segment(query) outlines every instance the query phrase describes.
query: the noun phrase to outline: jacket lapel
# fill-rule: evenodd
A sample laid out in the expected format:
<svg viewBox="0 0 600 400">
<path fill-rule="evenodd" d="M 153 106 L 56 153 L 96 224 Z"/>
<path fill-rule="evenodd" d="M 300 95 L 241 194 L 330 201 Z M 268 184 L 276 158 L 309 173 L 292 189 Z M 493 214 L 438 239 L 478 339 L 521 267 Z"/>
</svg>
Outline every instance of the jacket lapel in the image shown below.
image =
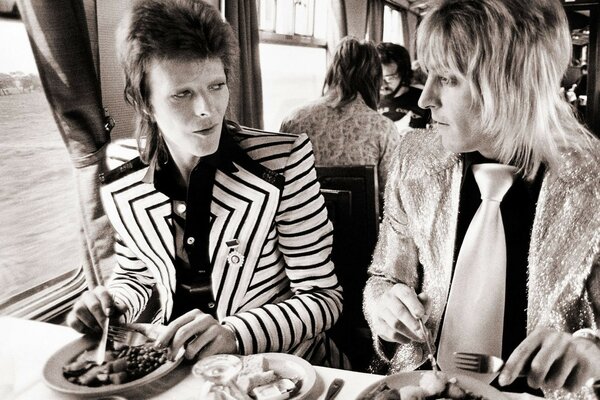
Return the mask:
<svg viewBox="0 0 600 400">
<path fill-rule="evenodd" d="M 424 267 L 412 277 L 399 277 L 406 282 L 423 282 L 424 287 L 416 289 L 429 293 L 432 299 L 431 321 L 440 321 L 443 313 L 450 285 L 455 248 L 455 241 L 463 163 L 462 158 L 458 155 L 447 151 L 442 147 L 439 135 L 427 134 L 422 136 L 421 140 L 427 141 L 426 152 L 417 156 L 409 154 L 402 161 L 401 171 L 403 186 L 399 191 L 408 222 L 413 221 L 408 228 L 418 250 L 419 264 Z"/>
<path fill-rule="evenodd" d="M 284 182 L 283 176 L 274 172 L 251 159 L 240 146 L 227 136 L 224 140 L 231 163 L 227 162 L 216 170 L 212 196 L 209 247 L 210 258 L 213 268 L 212 277 L 213 293 L 218 300 L 217 313 L 219 318 L 235 313 L 243 304 L 243 300 L 252 278 L 268 234 L 273 224 Z M 122 235 L 124 240 L 146 265 L 155 277 L 164 312 L 169 315 L 172 309 L 172 293 L 176 286 L 174 231 L 172 225 L 172 204 L 168 197 L 155 189 L 153 184 L 143 182 L 149 168 L 143 168 L 105 185 L 103 195 L 111 198 L 106 201 L 108 212 L 116 216 L 113 220 L 117 231 Z M 244 263 L 238 267 L 229 265 L 227 258 L 229 251 L 227 242 L 236 238 L 239 244 L 236 250 L 244 256 Z"/>
<path fill-rule="evenodd" d="M 214 295 L 219 301 L 217 311 L 220 318 L 235 313 L 241 305 L 261 254 L 264 243 L 272 225 L 279 202 L 280 189 L 235 162 L 238 171 L 231 173 L 217 172 L 213 192 L 213 201 L 211 206 L 212 222 L 210 237 L 210 252 L 213 265 L 212 282 Z M 239 244 L 236 250 L 244 256 L 244 262 L 240 267 L 230 265 L 227 260 L 229 249 L 226 243 L 236 238 Z"/>
<path fill-rule="evenodd" d="M 419 250 L 419 260 L 421 265 L 426 265 L 422 272 L 425 276 L 423 280 L 425 286 L 420 289 L 430 294 L 432 298 L 432 320 L 441 320 L 449 289 L 452 272 L 455 247 L 455 239 L 462 172 L 462 161 L 449 168 L 438 170 L 436 174 L 420 179 L 406 181 L 406 193 L 420 194 L 411 197 L 404 202 L 405 210 L 409 216 L 409 221 L 419 221 L 419 224 L 411 227 L 415 244 Z"/>
</svg>

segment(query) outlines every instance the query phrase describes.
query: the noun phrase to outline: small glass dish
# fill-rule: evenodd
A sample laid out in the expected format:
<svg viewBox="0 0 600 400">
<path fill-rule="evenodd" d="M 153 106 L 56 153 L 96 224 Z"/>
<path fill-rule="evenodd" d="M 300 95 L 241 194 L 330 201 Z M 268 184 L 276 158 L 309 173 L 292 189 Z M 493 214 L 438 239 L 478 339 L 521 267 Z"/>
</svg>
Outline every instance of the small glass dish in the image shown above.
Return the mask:
<svg viewBox="0 0 600 400">
<path fill-rule="evenodd" d="M 215 355 L 204 358 L 196 363 L 192 369 L 192 374 L 204 380 L 201 392 L 201 398 L 209 400 L 234 399 L 246 398 L 241 392 L 235 383 L 235 379 L 242 368 L 242 361 L 238 356 L 221 354 L 223 355 Z"/>
</svg>

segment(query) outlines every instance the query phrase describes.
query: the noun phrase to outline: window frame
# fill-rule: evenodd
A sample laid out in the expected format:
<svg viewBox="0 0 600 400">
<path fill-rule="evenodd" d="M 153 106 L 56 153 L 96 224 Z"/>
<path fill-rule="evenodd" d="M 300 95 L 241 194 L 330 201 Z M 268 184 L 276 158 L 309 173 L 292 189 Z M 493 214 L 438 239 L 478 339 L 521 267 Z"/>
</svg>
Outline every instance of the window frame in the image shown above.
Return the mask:
<svg viewBox="0 0 600 400">
<path fill-rule="evenodd" d="M 82 266 L 78 266 L 73 270 L 69 271 L 11 297 L 0 305 L 0 310 L 3 315 L 20 318 L 49 322 L 60 322 L 62 316 L 71 309 L 76 299 L 87 289 L 87 285 Z"/>
<path fill-rule="evenodd" d="M 300 35 L 290 35 L 280 34 L 273 32 L 259 30 L 259 41 L 262 43 L 275 44 L 295 46 L 312 47 L 323 48 L 327 49 L 327 44 L 326 40 L 317 38 Z"/>
<path fill-rule="evenodd" d="M 318 38 L 314 36 L 314 32 L 315 12 L 316 8 L 313 4 L 313 8 L 312 23 L 309 25 L 312 26 L 312 35 L 290 34 L 277 33 L 275 30 L 277 25 L 277 0 L 273 0 L 275 9 L 274 11 L 273 30 L 261 29 L 260 25 L 261 15 L 260 17 L 261 8 L 261 2 L 264 0 L 256 0 L 258 14 L 259 28 L 259 41 L 263 43 L 296 46 L 313 47 L 323 48 L 327 51 L 327 43 L 326 39 Z M 295 9 L 294 14 L 292 30 L 295 31 Z M 295 6 L 298 0 L 294 0 L 294 6 Z M 311 0 L 315 2 L 323 0 Z"/>
</svg>

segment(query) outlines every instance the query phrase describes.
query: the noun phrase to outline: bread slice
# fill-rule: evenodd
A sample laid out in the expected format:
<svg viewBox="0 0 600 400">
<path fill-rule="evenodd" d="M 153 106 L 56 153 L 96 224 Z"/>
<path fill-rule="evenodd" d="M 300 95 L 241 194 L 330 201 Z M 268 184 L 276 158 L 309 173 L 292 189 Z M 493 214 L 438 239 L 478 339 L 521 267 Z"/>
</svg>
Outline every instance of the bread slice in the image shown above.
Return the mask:
<svg viewBox="0 0 600 400">
<path fill-rule="evenodd" d="M 243 358 L 242 368 L 236 380 L 236 382 L 239 388 L 246 393 L 248 393 L 256 387 L 272 383 L 280 378 L 273 370 L 268 369 L 268 361 L 261 355 L 251 355 Z"/>
</svg>

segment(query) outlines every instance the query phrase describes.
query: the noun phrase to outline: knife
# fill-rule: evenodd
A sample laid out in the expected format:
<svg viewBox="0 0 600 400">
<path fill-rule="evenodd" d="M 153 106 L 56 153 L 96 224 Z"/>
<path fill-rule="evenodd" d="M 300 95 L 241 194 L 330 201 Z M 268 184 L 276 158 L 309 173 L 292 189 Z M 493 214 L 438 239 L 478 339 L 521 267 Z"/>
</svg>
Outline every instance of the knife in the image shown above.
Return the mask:
<svg viewBox="0 0 600 400">
<path fill-rule="evenodd" d="M 108 330 L 110 317 L 109 319 L 108 314 L 108 309 L 107 311 L 107 315 L 104 322 L 102 331 L 102 335 L 99 344 L 96 354 L 96 360 L 95 360 L 98 365 L 102 365 L 105 360 L 106 349 L 108 338 Z"/>
<path fill-rule="evenodd" d="M 337 378 L 332 381 L 326 394 L 324 400 L 331 400 L 335 397 L 336 397 L 342 387 L 344 383 L 344 380 L 340 378 Z"/>
<path fill-rule="evenodd" d="M 419 321 L 420 327 L 425 336 L 426 345 L 428 350 L 428 357 L 431 363 L 433 371 L 439 371 L 438 367 L 437 362 L 433 353 L 433 350 L 431 342 L 431 338 L 429 332 L 425 327 L 423 321 L 419 317 Z"/>
</svg>

